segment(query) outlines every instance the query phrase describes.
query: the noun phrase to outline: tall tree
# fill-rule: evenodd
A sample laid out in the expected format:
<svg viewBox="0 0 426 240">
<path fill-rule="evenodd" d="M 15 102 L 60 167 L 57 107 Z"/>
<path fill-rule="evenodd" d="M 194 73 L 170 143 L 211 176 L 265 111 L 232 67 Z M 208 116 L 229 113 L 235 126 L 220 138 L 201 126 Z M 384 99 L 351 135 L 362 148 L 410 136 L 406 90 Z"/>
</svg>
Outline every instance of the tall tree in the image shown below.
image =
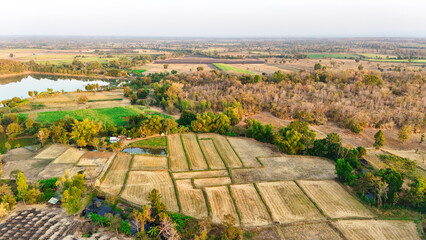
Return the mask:
<svg viewBox="0 0 426 240">
<path fill-rule="evenodd" d="M 385 141 L 385 137 L 383 132 L 384 131 L 380 130 L 374 135 L 375 141 L 374 146 L 377 150 L 378 149 L 384 146 Z"/>
</svg>

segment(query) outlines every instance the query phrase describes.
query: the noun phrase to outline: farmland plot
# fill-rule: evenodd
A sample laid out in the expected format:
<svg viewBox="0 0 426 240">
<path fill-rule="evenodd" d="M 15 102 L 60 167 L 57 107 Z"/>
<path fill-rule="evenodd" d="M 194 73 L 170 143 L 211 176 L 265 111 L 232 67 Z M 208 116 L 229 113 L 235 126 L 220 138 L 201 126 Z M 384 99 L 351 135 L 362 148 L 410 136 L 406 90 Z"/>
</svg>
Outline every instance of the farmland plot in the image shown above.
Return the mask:
<svg viewBox="0 0 426 240">
<path fill-rule="evenodd" d="M 182 209 L 183 214 L 194 217 L 200 219 L 208 216 L 208 214 L 205 199 L 203 195 L 202 190 L 198 189 L 194 189 L 189 178 L 184 180 L 176 180 L 176 184 L 179 194 L 179 198 L 181 203 Z"/>
<path fill-rule="evenodd" d="M 191 170 L 206 170 L 209 168 L 208 167 L 205 160 L 200 148 L 195 134 L 191 133 L 186 133 L 188 134 L 182 134 L 182 142 L 187 154 Z"/>
<path fill-rule="evenodd" d="M 340 220 L 333 223 L 343 234 L 347 239 L 352 240 L 372 239 L 381 240 L 406 240 L 421 239 L 418 234 L 415 223 L 410 221 L 386 220 Z"/>
<path fill-rule="evenodd" d="M 211 169 L 225 169 L 225 166 L 220 156 L 217 152 L 213 142 L 213 141 L 209 139 L 207 140 L 199 140 L 200 146 L 209 165 Z"/>
<path fill-rule="evenodd" d="M 228 137 L 228 140 L 243 162 L 245 167 L 259 167 L 262 165 L 257 161 L 256 157 L 270 157 L 274 156 L 279 155 L 273 151 L 270 147 L 265 146 L 265 144 L 259 142 L 252 139 L 241 138 L 233 137 Z"/>
<path fill-rule="evenodd" d="M 198 178 L 193 180 L 195 188 L 199 188 L 211 186 L 227 185 L 231 184 L 231 179 L 228 177 L 217 177 L 213 178 Z"/>
<path fill-rule="evenodd" d="M 97 166 L 105 164 L 112 156 L 113 158 L 114 153 L 108 152 L 88 152 L 81 156 L 80 160 L 77 165 L 80 166 Z"/>
<path fill-rule="evenodd" d="M 182 170 L 180 171 L 188 170 L 188 165 L 184 150 L 182 144 L 180 137 L 180 135 L 176 134 L 174 135 L 168 135 L 167 137 L 169 150 L 170 166 L 171 170 L 176 171 Z"/>
<path fill-rule="evenodd" d="M 53 161 L 53 163 L 66 163 L 73 164 L 77 163 L 82 155 L 85 154 L 85 151 L 81 151 L 75 148 L 70 148 L 66 150 L 66 151 Z"/>
<path fill-rule="evenodd" d="M 311 239 L 320 240 L 327 240 L 331 239 L 335 240 L 344 239 L 340 235 L 329 226 L 328 223 L 306 223 L 302 224 L 284 226 L 280 227 L 283 233 L 286 240 L 313 240 Z"/>
<path fill-rule="evenodd" d="M 212 187 L 204 188 L 211 208 L 212 213 L 212 221 L 215 223 L 222 223 L 224 219 L 224 216 L 229 214 L 233 216 L 238 222 L 238 215 L 236 211 L 231 197 L 227 187 L 225 186 L 221 186 L 217 187 Z"/>
<path fill-rule="evenodd" d="M 299 184 L 310 198 L 323 210 L 326 215 L 332 218 L 359 217 L 373 217 L 372 213 L 356 199 L 352 196 L 339 184 L 335 181 L 331 180 L 315 181 L 308 181 L 302 180 L 298 182 Z"/>
<path fill-rule="evenodd" d="M 218 177 L 228 176 L 228 174 L 227 170 L 215 170 L 213 171 L 196 171 L 178 172 L 172 173 L 174 179 L 184 179 L 199 178 Z"/>
<path fill-rule="evenodd" d="M 236 206 L 239 211 L 241 217 L 241 221 L 242 225 L 247 226 L 258 226 L 270 224 L 271 220 L 269 214 L 264 204 L 258 194 L 256 190 L 252 184 L 243 184 L 241 185 L 231 185 L 231 193 L 235 200 Z"/>
<path fill-rule="evenodd" d="M 147 199 L 149 194 L 153 189 L 157 189 L 162 196 L 161 200 L 166 204 L 169 211 L 179 212 L 179 209 L 177 203 L 174 186 L 169 174 L 167 171 L 130 171 L 127 182 L 121 197 L 133 203 L 140 205 L 145 205 L 150 203 Z"/>
<path fill-rule="evenodd" d="M 74 166 L 74 164 L 61 164 L 51 163 L 45 167 L 43 171 L 42 171 L 38 174 L 38 178 L 45 179 L 55 177 L 60 177 L 64 176 L 67 170 L 71 170 Z"/>
<path fill-rule="evenodd" d="M 319 211 L 298 186 L 292 181 L 284 181 L 282 182 L 265 182 L 257 184 L 260 193 L 271 212 L 273 220 L 282 223 L 286 223 L 298 221 L 310 220 L 319 220 L 324 218 Z"/>
<path fill-rule="evenodd" d="M 166 157 L 160 157 L 144 155 L 135 155 L 132 163 L 131 170 L 167 170 L 168 168 L 168 161 Z"/>
<path fill-rule="evenodd" d="M 106 192 L 110 194 L 115 195 L 119 194 L 123 186 L 128 170 L 129 170 L 132 157 L 132 155 L 125 153 L 118 153 L 114 160 L 112 162 L 109 171 L 108 171 L 106 176 L 101 185 L 101 189 Z"/>
<path fill-rule="evenodd" d="M 68 149 L 69 147 L 65 145 L 58 144 L 54 144 L 50 146 L 44 149 L 44 150 L 34 157 L 36 159 L 54 159 L 58 157 Z"/>
<path fill-rule="evenodd" d="M 226 137 L 216 134 L 201 134 L 200 137 L 201 138 L 211 137 L 219 153 L 223 160 L 229 168 L 239 168 L 243 167 L 242 163 L 227 140 Z"/>
</svg>

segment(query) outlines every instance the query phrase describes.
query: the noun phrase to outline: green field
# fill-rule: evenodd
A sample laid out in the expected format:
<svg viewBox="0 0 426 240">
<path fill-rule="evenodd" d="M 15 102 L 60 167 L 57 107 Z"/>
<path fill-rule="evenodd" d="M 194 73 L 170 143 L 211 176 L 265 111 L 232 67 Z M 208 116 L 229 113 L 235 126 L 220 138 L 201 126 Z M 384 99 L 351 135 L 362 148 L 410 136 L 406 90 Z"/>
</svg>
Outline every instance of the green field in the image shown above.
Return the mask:
<svg viewBox="0 0 426 240">
<path fill-rule="evenodd" d="M 332 58 L 339 59 L 353 59 L 358 58 L 361 56 L 357 54 L 333 53 L 316 53 L 314 54 L 307 54 L 308 57 L 312 59 Z"/>
<path fill-rule="evenodd" d="M 63 118 L 67 116 L 72 117 L 78 120 L 82 120 L 87 119 L 94 121 L 100 121 L 104 124 L 113 124 L 119 126 L 125 125 L 125 121 L 124 117 L 129 116 L 135 116 L 144 113 L 148 115 L 159 115 L 162 117 L 168 117 L 167 115 L 156 112 L 150 111 L 145 111 L 142 107 L 130 106 L 124 107 L 103 108 L 95 109 L 84 109 L 65 111 L 59 111 L 43 112 L 37 113 L 36 120 L 45 123 L 51 123 L 55 121 Z M 27 117 L 27 114 L 18 114 L 23 117 Z"/>
<path fill-rule="evenodd" d="M 120 57 L 116 56 L 109 58 L 103 57 L 95 55 L 83 55 L 83 57 L 76 57 L 75 55 L 67 54 L 41 54 L 39 55 L 34 55 L 30 56 L 22 57 L 19 59 L 26 60 L 34 60 L 35 62 L 44 63 L 48 62 L 52 64 L 62 64 L 66 63 L 67 64 L 72 63 L 73 59 L 77 59 L 83 62 L 92 62 L 97 61 L 101 63 L 107 63 L 108 61 L 120 59 L 118 58 Z"/>
<path fill-rule="evenodd" d="M 252 75 L 256 74 L 250 71 L 239 68 L 228 64 L 218 63 L 213 63 L 213 65 L 222 71 L 231 71 L 239 73 L 250 74 L 254 74 Z"/>
<path fill-rule="evenodd" d="M 131 143 L 131 144 L 128 145 L 131 147 L 146 147 L 157 148 L 161 148 L 166 147 L 167 143 L 166 142 L 166 137 L 162 136 L 158 137 L 154 137 Z"/>
</svg>

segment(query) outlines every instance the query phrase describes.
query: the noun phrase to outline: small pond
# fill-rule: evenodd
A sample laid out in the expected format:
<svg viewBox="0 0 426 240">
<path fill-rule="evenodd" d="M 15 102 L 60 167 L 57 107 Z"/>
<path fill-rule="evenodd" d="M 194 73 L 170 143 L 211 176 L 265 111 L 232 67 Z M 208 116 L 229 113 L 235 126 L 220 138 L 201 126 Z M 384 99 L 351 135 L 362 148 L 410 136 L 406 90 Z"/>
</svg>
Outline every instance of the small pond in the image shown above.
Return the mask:
<svg viewBox="0 0 426 240">
<path fill-rule="evenodd" d="M 133 154 L 142 154 L 159 155 L 163 156 L 167 155 L 166 149 L 160 148 L 149 148 L 133 147 L 124 148 L 122 152 Z"/>
</svg>

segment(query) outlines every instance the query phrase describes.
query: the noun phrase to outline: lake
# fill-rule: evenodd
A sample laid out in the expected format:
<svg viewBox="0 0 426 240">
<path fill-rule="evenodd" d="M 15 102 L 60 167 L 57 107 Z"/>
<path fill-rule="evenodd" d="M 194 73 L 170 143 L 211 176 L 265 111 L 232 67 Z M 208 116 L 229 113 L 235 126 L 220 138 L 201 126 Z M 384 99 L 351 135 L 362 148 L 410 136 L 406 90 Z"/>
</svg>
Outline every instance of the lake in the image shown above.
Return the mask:
<svg viewBox="0 0 426 240">
<path fill-rule="evenodd" d="M 47 88 L 51 88 L 54 91 L 61 91 L 70 92 L 75 91 L 78 89 L 85 90 L 85 86 L 89 84 L 93 84 L 98 83 L 100 86 L 109 85 L 109 82 L 102 80 L 92 80 L 89 78 L 81 78 L 60 76 L 44 75 L 26 75 L 22 76 L 0 79 L 0 101 L 13 98 L 14 97 L 25 98 L 29 98 L 28 91 L 35 91 L 42 92 L 47 91 Z"/>
</svg>

